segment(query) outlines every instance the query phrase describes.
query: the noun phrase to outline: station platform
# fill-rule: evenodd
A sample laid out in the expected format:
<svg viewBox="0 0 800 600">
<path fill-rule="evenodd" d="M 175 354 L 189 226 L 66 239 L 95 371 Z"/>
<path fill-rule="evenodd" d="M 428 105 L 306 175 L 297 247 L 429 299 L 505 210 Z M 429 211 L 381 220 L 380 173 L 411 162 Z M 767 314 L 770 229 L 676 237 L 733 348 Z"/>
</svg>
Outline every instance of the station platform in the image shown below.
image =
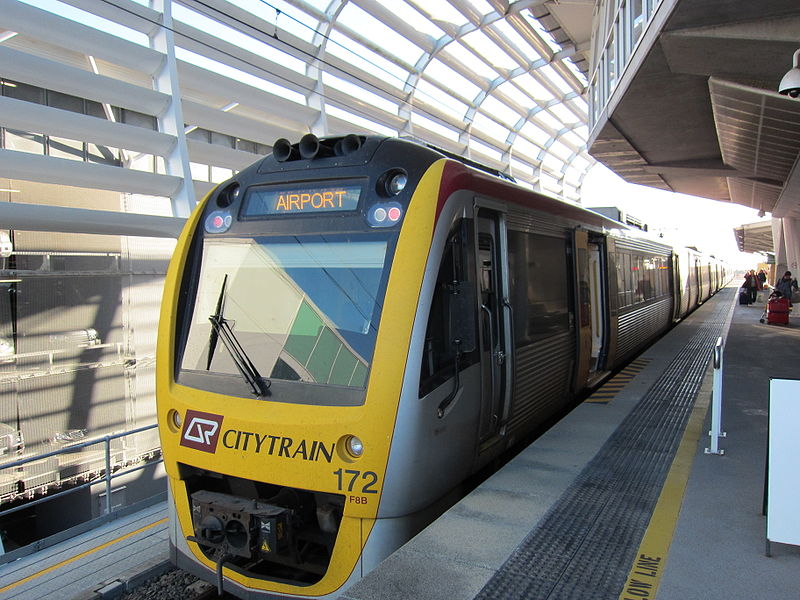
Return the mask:
<svg viewBox="0 0 800 600">
<path fill-rule="evenodd" d="M 717 600 L 740 598 L 751 600 L 797 597 L 800 568 L 800 547 L 772 543 L 772 557 L 765 556 L 766 519 L 762 514 L 764 489 L 770 378 L 800 378 L 800 306 L 785 327 L 759 323 L 764 305 L 742 306 L 735 303 L 736 290 L 728 287 L 713 297 L 541 437 L 353 587 L 340 594 L 340 600 L 600 599 Z M 0 598 L 14 600 L 116 598 L 127 588 L 168 568 L 166 505 L 162 502 L 0 568 Z M 712 384 L 712 356 L 717 337 L 724 337 L 723 404 L 723 454 L 707 454 Z"/>
<path fill-rule="evenodd" d="M 73 599 L 118 598 L 129 588 L 133 587 L 163 572 L 170 567 L 169 556 L 166 501 L 161 502 L 113 520 L 99 527 L 12 562 L 0 566 L 0 597 L 4 600 L 39 600 L 53 598 L 68 600 Z"/>
<path fill-rule="evenodd" d="M 710 299 L 638 358 L 628 373 L 622 372 L 367 576 L 340 596 L 341 600 L 439 600 L 588 599 L 729 600 L 736 597 L 751 600 L 799 597 L 800 547 L 772 543 L 772 557 L 766 557 L 766 520 L 763 515 L 770 378 L 800 379 L 800 307 L 796 307 L 787 327 L 759 323 L 765 305 L 738 306 L 735 288 L 726 288 Z M 717 337 L 725 339 L 722 374 L 722 454 L 708 454 L 713 373 L 712 356 Z"/>
</svg>

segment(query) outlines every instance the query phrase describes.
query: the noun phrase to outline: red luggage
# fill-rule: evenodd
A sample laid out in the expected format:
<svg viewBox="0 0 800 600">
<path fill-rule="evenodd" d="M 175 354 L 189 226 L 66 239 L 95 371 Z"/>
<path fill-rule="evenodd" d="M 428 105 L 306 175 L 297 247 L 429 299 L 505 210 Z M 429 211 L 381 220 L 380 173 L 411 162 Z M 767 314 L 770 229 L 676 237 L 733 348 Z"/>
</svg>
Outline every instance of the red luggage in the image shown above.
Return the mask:
<svg viewBox="0 0 800 600">
<path fill-rule="evenodd" d="M 789 299 L 781 297 L 769 300 L 767 306 L 767 322 L 770 324 L 788 324 L 789 310 Z"/>
</svg>

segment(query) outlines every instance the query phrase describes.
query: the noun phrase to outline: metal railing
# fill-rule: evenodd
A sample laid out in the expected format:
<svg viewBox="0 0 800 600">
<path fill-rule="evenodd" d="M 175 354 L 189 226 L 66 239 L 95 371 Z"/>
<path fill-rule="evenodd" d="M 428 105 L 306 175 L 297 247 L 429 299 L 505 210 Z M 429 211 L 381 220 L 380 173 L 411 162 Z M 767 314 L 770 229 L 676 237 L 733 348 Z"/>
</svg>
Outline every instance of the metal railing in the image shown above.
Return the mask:
<svg viewBox="0 0 800 600">
<path fill-rule="evenodd" d="M 154 424 L 119 433 L 106 435 L 102 437 L 71 445 L 67 447 L 0 465 L 0 472 L 20 467 L 26 464 L 89 447 L 104 443 L 105 468 L 104 477 L 96 478 L 79 485 L 47 495 L 43 497 L 0 512 L 0 519 L 18 511 L 23 510 L 89 487 L 105 483 L 105 514 L 112 514 L 112 481 L 119 477 L 133 473 L 164 461 L 159 454 L 158 460 L 149 460 L 136 466 L 112 464 L 111 441 L 155 429 L 158 424 Z M 119 466 L 115 473 L 114 466 Z"/>
</svg>

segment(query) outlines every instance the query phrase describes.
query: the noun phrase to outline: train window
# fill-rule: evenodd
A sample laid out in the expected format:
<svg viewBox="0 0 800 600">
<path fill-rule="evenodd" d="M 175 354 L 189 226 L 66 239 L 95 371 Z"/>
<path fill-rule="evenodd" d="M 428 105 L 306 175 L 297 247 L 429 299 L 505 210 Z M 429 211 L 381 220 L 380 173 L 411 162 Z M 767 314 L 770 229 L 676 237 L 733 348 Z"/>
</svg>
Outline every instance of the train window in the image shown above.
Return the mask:
<svg viewBox="0 0 800 600">
<path fill-rule="evenodd" d="M 613 255 L 613 262 L 615 267 L 617 282 L 617 292 L 616 296 L 617 302 L 617 309 L 624 308 L 627 304 L 625 296 L 624 260 L 622 254 L 617 253 Z"/>
<path fill-rule="evenodd" d="M 510 300 L 514 314 L 514 337 L 516 346 L 524 346 L 537 340 L 569 330 L 569 311 L 570 301 L 568 283 L 567 245 L 564 239 L 512 231 L 508 231 Z"/>
<path fill-rule="evenodd" d="M 475 320 L 475 306 L 473 302 L 470 309 L 466 308 L 466 303 L 457 302 L 454 294 L 475 285 L 474 277 L 470 277 L 471 269 L 467 268 L 468 220 L 462 220 L 455 225 L 447 242 L 435 285 L 426 332 L 421 365 L 419 396 L 423 397 L 452 377 L 454 373 L 456 346 L 452 342 L 454 335 L 453 328 L 456 321 L 474 328 Z M 462 369 L 474 363 L 476 352 L 460 356 L 458 368 Z M 468 311 L 468 314 L 453 315 L 454 310 Z M 481 268 L 482 277 L 491 275 L 486 272 Z M 484 288 L 484 282 L 480 281 L 481 287 Z"/>
<path fill-rule="evenodd" d="M 625 283 L 625 306 L 631 306 L 634 302 L 635 261 L 629 253 L 625 253 L 623 256 L 624 263 Z"/>
<path fill-rule="evenodd" d="M 182 362 L 182 369 L 236 375 L 236 364 L 228 351 L 212 334 L 209 318 L 216 315 L 230 324 L 239 342 L 264 376 L 273 379 L 319 383 L 361 388 L 365 386 L 374 345 L 387 273 L 389 234 L 345 234 L 280 237 L 227 238 L 206 242 L 192 320 Z"/>
</svg>

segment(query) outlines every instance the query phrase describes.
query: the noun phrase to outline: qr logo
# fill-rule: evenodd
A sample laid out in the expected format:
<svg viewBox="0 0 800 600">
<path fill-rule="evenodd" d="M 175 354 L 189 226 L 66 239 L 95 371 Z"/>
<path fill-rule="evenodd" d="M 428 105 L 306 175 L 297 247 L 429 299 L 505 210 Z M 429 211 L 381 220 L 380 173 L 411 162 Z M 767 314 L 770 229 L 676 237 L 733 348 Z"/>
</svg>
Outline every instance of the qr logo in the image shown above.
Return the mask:
<svg viewBox="0 0 800 600">
<path fill-rule="evenodd" d="M 181 445 L 187 447 L 211 453 L 215 453 L 220 432 L 224 416 L 192 410 L 187 410 L 180 442 Z"/>
</svg>

